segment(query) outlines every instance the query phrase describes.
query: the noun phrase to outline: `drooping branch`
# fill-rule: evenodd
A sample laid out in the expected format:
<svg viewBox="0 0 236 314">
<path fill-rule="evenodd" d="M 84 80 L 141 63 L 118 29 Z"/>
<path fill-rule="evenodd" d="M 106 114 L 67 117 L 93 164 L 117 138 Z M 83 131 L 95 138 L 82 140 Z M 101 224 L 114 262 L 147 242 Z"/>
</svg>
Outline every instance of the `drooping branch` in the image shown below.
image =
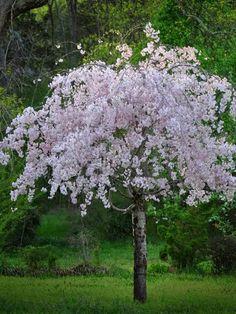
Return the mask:
<svg viewBox="0 0 236 314">
<path fill-rule="evenodd" d="M 111 192 L 109 189 L 109 200 L 110 204 L 113 209 L 123 213 L 125 214 L 133 209 L 135 206 L 136 205 L 132 204 L 126 208 L 119 208 L 113 204 L 112 199 Z"/>
</svg>

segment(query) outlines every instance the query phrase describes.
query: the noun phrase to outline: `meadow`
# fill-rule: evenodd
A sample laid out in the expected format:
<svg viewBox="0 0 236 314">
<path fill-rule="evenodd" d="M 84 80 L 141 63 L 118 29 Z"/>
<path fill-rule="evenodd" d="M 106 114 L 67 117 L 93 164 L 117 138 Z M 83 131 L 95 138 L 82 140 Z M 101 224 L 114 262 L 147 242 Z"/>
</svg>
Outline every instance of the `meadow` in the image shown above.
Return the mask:
<svg viewBox="0 0 236 314">
<path fill-rule="evenodd" d="M 193 273 L 169 273 L 161 274 L 148 273 L 148 300 L 146 304 L 142 305 L 134 303 L 132 299 L 132 245 L 127 240 L 123 243 L 119 241 L 114 243 L 104 242 L 101 247 L 100 260 L 112 272 L 108 275 L 67 276 L 63 277 L 44 276 L 38 277 L 14 277 L 0 276 L 0 313 L 69 313 L 220 313 L 236 313 L 236 281 L 234 276 L 203 276 Z M 63 248 L 58 263 L 62 267 L 69 267 L 75 265 L 79 260 L 78 254 L 74 251 Z M 155 264 L 158 253 L 158 248 L 156 244 L 149 243 L 149 265 Z M 20 265 L 24 266 L 23 260 L 18 256 L 8 256 L 8 263 L 12 266 Z"/>
</svg>

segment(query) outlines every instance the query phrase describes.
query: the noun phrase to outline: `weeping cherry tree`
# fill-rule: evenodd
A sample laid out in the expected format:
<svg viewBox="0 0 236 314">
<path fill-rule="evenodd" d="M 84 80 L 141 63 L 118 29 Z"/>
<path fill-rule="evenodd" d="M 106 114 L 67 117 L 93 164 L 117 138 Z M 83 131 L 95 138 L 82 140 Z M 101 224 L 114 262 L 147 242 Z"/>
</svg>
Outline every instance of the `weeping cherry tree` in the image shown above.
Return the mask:
<svg viewBox="0 0 236 314">
<path fill-rule="evenodd" d="M 233 172 L 235 168 L 234 157 L 236 146 L 227 142 L 227 135 L 224 129 L 224 114 L 236 116 L 236 92 L 230 83 L 224 78 L 208 74 L 201 70 L 197 50 L 191 47 L 179 48 L 168 48 L 160 44 L 159 32 L 155 31 L 149 22 L 144 30 L 149 40 L 147 46 L 141 51 L 142 59 L 136 66 L 131 64 L 132 49 L 126 43 L 118 46 L 120 57 L 114 65 L 108 65 L 100 61 L 84 65 L 65 74 L 55 76 L 50 85 L 52 93 L 40 110 L 36 111 L 31 107 L 26 108 L 23 113 L 15 118 L 6 132 L 6 136 L 0 144 L 0 159 L 2 164 L 8 164 L 10 151 L 15 151 L 26 162 L 23 172 L 13 184 L 11 196 L 14 201 L 19 195 L 28 194 L 29 202 L 38 188 L 37 181 L 42 176 L 48 178 L 48 185 L 41 188 L 52 199 L 58 190 L 64 195 L 68 195 L 73 203 L 77 203 L 78 199 L 84 199 L 79 205 L 82 214 L 86 214 L 86 210 L 94 198 L 101 200 L 106 208 L 111 207 L 124 213 L 132 212 L 132 219 L 134 250 L 134 299 L 144 303 L 146 299 L 146 281 L 147 259 L 146 232 L 146 213 L 147 203 L 151 201 L 158 202 L 164 198 L 168 198 L 179 193 L 188 205 L 195 206 L 200 202 L 208 202 L 215 191 L 230 201 L 235 193 L 236 181 Z M 113 204 L 112 197 L 121 190 L 129 199 L 130 205 L 126 208 L 119 208 Z"/>
</svg>

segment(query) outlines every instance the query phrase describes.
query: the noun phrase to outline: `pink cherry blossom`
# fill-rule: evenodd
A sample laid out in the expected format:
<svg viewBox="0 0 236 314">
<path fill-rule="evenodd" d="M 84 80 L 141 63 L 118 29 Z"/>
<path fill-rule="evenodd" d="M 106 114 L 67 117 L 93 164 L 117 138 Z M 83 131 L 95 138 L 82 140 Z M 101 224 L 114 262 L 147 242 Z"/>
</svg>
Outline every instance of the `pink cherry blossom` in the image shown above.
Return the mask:
<svg viewBox="0 0 236 314">
<path fill-rule="evenodd" d="M 18 115 L 12 122 L 6 136 L 0 144 L 0 162 L 6 164 L 9 160 L 9 153 L 12 149 L 25 159 L 25 169 L 13 185 L 12 200 L 23 194 L 28 194 L 30 201 L 35 193 L 35 182 L 42 176 L 49 177 L 49 197 L 53 198 L 57 191 L 70 196 L 72 202 L 76 203 L 79 195 L 84 195 L 84 200 L 80 207 L 84 213 L 94 197 L 101 199 L 105 207 L 110 207 L 109 191 L 116 191 L 117 185 L 123 185 L 131 198 L 140 197 L 145 201 L 155 200 L 172 195 L 173 190 L 179 189 L 180 193 L 185 196 L 188 204 L 193 205 L 200 201 L 208 201 L 214 191 L 224 194 L 230 200 L 235 192 L 236 182 L 233 172 L 235 168 L 234 157 L 236 146 L 227 142 L 222 114 L 229 111 L 235 118 L 236 112 L 236 93 L 231 84 L 224 78 L 208 74 L 200 69 L 196 49 L 189 47 L 171 49 L 159 44 L 159 35 L 149 23 L 145 29 L 146 36 L 152 40 L 141 52 L 145 59 L 137 66 L 133 66 L 128 61 L 132 54 L 132 49 L 125 44 L 117 48 L 121 53 L 121 61 L 125 59 L 125 65 L 118 68 L 113 65 L 107 65 L 100 61 L 84 65 L 67 73 L 55 76 L 50 85 L 52 94 L 38 112 L 30 107 L 25 109 L 22 115 Z"/>
</svg>

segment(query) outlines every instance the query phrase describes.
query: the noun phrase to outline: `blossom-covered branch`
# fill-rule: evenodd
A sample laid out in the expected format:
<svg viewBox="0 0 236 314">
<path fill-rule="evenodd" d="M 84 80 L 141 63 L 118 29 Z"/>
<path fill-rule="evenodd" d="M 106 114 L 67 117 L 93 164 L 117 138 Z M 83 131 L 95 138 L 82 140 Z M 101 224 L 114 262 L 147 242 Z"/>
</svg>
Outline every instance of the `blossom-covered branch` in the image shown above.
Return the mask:
<svg viewBox="0 0 236 314">
<path fill-rule="evenodd" d="M 201 201 L 209 201 L 212 192 L 222 193 L 231 200 L 235 192 L 236 182 L 233 172 L 235 168 L 234 157 L 236 146 L 227 142 L 224 127 L 223 113 L 227 112 L 235 117 L 236 113 L 236 92 L 226 79 L 205 74 L 200 68 L 196 49 L 189 47 L 169 49 L 160 43 L 159 35 L 149 23 L 144 30 L 150 41 L 141 52 L 143 59 L 138 66 L 133 66 L 129 61 L 133 51 L 125 44 L 118 47 L 124 62 L 118 65 L 107 65 L 99 61 L 70 71 L 65 75 L 57 75 L 50 85 L 52 93 L 40 111 L 36 111 L 30 107 L 14 119 L 4 139 L 0 144 L 0 159 L 4 165 L 8 163 L 8 150 L 13 150 L 26 160 L 24 171 L 13 185 L 12 199 L 16 199 L 19 195 L 27 193 L 30 200 L 33 196 L 37 180 L 42 176 L 51 176 L 48 182 L 49 190 L 49 197 L 53 197 L 58 190 L 65 195 L 70 195 L 72 202 L 76 203 L 79 195 L 84 193 L 85 199 L 81 207 L 84 212 L 94 197 L 101 199 L 105 207 L 110 207 L 109 191 L 116 188 L 117 179 L 129 195 L 141 197 L 145 201 L 154 200 L 173 195 L 173 185 L 179 189 L 179 193 L 185 196 L 187 204 L 194 205 Z"/>
</svg>

